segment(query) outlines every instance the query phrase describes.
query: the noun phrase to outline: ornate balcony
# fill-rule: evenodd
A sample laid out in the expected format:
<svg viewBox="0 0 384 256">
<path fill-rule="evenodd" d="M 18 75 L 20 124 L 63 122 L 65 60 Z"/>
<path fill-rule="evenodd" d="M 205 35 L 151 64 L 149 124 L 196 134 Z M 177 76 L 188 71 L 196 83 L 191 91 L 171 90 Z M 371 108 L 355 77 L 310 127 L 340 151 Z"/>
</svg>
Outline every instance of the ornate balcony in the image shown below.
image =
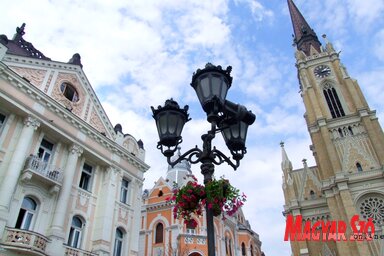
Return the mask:
<svg viewBox="0 0 384 256">
<path fill-rule="evenodd" d="M 1 243 L 4 248 L 8 250 L 23 252 L 23 255 L 47 255 L 45 252 L 46 246 L 49 240 L 48 238 L 38 233 L 31 231 L 27 230 L 23 230 L 6 227 L 5 230 L 5 234 Z"/>
<path fill-rule="evenodd" d="M 46 163 L 38 157 L 34 155 L 30 155 L 26 160 L 25 166 L 22 177 L 22 180 L 31 180 L 33 177 L 47 184 L 52 186 L 51 188 L 51 192 L 58 192 L 59 189 L 62 183 L 63 177 L 63 173 L 62 169 Z"/>
<path fill-rule="evenodd" d="M 97 254 L 84 250 L 76 248 L 71 247 L 66 245 L 64 245 L 65 249 L 65 256 L 97 256 Z"/>
</svg>

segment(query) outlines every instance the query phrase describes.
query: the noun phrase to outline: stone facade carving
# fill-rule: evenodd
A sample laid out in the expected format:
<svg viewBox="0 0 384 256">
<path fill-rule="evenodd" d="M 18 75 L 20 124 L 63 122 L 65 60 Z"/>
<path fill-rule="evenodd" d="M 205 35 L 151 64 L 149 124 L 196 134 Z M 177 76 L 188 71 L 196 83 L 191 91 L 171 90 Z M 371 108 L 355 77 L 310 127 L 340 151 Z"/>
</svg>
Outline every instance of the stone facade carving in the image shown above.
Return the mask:
<svg viewBox="0 0 384 256">
<path fill-rule="evenodd" d="M 87 212 L 90 201 L 90 196 L 85 192 L 79 190 L 76 202 L 76 208 L 86 213 Z"/>
<path fill-rule="evenodd" d="M 336 149 L 342 163 L 342 167 L 344 171 L 348 172 L 352 172 L 357 171 L 356 164 L 359 163 L 363 170 L 368 170 L 373 169 L 379 167 L 377 161 L 374 156 L 375 154 L 371 144 L 371 142 L 366 134 L 359 134 L 361 135 L 347 136 L 341 139 L 334 141 Z"/>
<path fill-rule="evenodd" d="M 126 224 L 128 224 L 128 221 L 129 213 L 128 209 L 122 208 L 124 207 L 119 207 L 118 214 L 118 222 Z"/>
<path fill-rule="evenodd" d="M 25 118 L 24 121 L 24 125 L 30 127 L 28 126 L 32 126 L 35 130 L 40 126 L 40 123 L 36 118 L 29 116 Z"/>
<path fill-rule="evenodd" d="M 37 87 L 41 87 L 42 84 L 44 80 L 45 76 L 47 72 L 46 70 L 35 69 L 29 68 L 24 68 L 20 67 L 10 66 L 10 68 L 21 76 L 29 80 L 29 82 Z"/>
<path fill-rule="evenodd" d="M 50 71 L 52 72 L 50 73 L 44 89 L 44 93 L 47 93 L 53 77 L 54 71 Z"/>
<path fill-rule="evenodd" d="M 96 110 L 94 108 L 91 113 L 90 120 L 90 122 L 89 123 L 96 129 L 100 132 L 104 132 L 105 133 L 106 131 L 104 126 L 103 123 L 100 118 L 97 114 Z"/>
<path fill-rule="evenodd" d="M 139 152 L 138 151 L 137 143 L 131 138 L 127 138 L 123 143 L 122 146 L 127 149 L 127 150 L 135 155 L 138 155 Z"/>
<path fill-rule="evenodd" d="M 73 154 L 77 154 L 78 156 L 79 158 L 83 152 L 82 146 L 81 148 L 79 145 L 73 144 L 70 149 L 70 152 Z"/>
</svg>

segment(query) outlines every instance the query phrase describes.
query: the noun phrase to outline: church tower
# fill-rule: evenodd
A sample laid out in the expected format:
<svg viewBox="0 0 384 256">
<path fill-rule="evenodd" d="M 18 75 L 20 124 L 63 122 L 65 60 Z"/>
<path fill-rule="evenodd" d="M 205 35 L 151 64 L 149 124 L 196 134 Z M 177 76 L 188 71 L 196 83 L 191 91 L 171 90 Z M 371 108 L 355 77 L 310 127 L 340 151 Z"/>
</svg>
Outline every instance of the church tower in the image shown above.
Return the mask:
<svg viewBox="0 0 384 256">
<path fill-rule="evenodd" d="M 301 95 L 306 109 L 305 118 L 312 142 L 311 148 L 317 165 L 309 168 L 304 160 L 303 169 L 293 170 L 282 143 L 282 151 L 283 187 L 285 198 L 285 214 L 302 215 L 304 220 L 344 220 L 349 225 L 351 218 L 355 215 L 359 215 L 360 219 L 372 218 L 376 229 L 376 234 L 382 234 L 384 221 L 384 136 L 375 111 L 370 109 L 357 81 L 349 76 L 347 70 L 340 61 L 339 54 L 324 35 L 325 46 L 323 47 L 316 34 L 295 5 L 292 0 L 288 0 L 288 5 L 294 32 L 294 42 L 296 47 L 295 56 Z M 292 250 L 294 255 L 320 255 L 345 255 L 381 255 L 382 245 L 382 239 L 377 239 L 373 241 L 317 242 L 305 241 L 299 242 L 291 241 Z M 350 234 L 349 227 L 346 232 Z"/>
</svg>

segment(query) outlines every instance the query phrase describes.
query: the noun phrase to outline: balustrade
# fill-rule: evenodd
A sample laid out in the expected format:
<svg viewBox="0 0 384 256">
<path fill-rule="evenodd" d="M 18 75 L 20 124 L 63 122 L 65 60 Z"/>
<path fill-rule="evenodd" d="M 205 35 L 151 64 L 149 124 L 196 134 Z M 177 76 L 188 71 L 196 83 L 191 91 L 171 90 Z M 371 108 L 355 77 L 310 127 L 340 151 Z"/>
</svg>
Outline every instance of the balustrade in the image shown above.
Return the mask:
<svg viewBox="0 0 384 256">
<path fill-rule="evenodd" d="M 30 155 L 27 159 L 25 164 L 25 168 L 24 172 L 30 171 L 39 175 L 40 176 L 55 182 L 61 184 L 63 179 L 63 171 L 62 169 L 49 164 L 38 157 L 34 155 Z"/>
</svg>

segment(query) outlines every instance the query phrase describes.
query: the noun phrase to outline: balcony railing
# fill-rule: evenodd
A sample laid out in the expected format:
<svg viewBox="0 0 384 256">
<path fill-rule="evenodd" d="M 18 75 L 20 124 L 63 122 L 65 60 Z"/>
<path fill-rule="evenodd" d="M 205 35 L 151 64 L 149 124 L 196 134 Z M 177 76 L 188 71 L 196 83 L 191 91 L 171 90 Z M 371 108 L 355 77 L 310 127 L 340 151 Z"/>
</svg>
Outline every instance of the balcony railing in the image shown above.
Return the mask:
<svg viewBox="0 0 384 256">
<path fill-rule="evenodd" d="M 36 253 L 36 255 L 46 255 L 45 252 L 46 246 L 49 239 L 41 234 L 32 231 L 26 230 L 22 230 L 13 228 L 5 227 L 5 235 L 2 242 L 3 246 L 10 249 L 15 250 L 23 251 L 28 250 Z"/>
<path fill-rule="evenodd" d="M 97 254 L 84 250 L 78 248 L 74 248 L 67 245 L 64 245 L 65 249 L 65 256 L 97 256 Z"/>
<path fill-rule="evenodd" d="M 31 171 L 45 178 L 55 182 L 61 184 L 63 179 L 63 173 L 62 169 L 59 168 L 52 165 L 48 164 L 35 155 L 30 155 L 32 156 L 27 157 L 25 165 L 25 171 Z"/>
</svg>

